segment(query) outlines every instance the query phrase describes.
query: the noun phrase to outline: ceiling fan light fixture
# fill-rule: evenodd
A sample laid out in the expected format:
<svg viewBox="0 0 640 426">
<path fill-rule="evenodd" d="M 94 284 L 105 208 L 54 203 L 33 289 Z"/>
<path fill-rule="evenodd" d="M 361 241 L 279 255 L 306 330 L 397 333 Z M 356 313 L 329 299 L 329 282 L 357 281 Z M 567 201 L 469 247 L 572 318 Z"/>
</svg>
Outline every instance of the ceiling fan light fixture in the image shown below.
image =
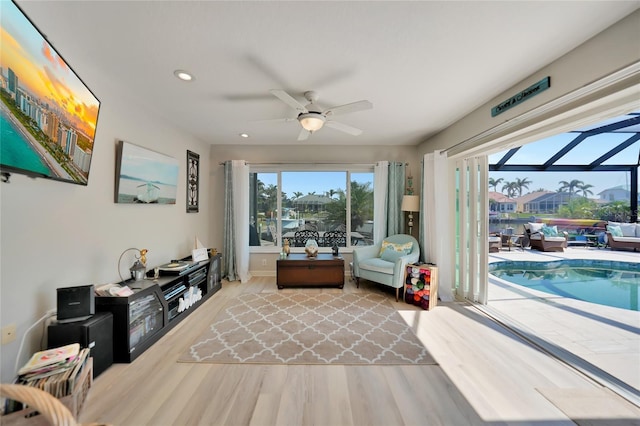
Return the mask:
<svg viewBox="0 0 640 426">
<path fill-rule="evenodd" d="M 304 129 L 310 132 L 314 132 L 322 128 L 326 120 L 326 119 L 322 114 L 316 113 L 310 112 L 312 113 L 303 113 L 298 116 L 298 120 Z"/>
</svg>

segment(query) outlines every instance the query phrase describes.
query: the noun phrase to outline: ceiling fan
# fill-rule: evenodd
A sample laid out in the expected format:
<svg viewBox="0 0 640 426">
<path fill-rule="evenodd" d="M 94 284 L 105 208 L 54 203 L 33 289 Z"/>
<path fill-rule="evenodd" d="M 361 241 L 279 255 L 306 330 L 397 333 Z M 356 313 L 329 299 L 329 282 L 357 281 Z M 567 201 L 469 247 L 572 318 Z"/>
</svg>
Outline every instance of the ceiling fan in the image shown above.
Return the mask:
<svg viewBox="0 0 640 426">
<path fill-rule="evenodd" d="M 274 89 L 269 92 L 298 112 L 297 118 L 292 118 L 278 119 L 278 121 L 290 121 L 297 120 L 303 128 L 298 137 L 298 141 L 306 140 L 310 135 L 320 129 L 325 125 L 332 128 L 346 133 L 355 136 L 362 134 L 362 130 L 339 122 L 333 121 L 332 116 L 337 115 L 371 109 L 373 106 L 371 102 L 364 100 L 333 107 L 323 110 L 315 103 L 318 99 L 318 94 L 313 91 L 304 92 L 304 96 L 310 103 L 304 106 L 283 90 Z"/>
</svg>

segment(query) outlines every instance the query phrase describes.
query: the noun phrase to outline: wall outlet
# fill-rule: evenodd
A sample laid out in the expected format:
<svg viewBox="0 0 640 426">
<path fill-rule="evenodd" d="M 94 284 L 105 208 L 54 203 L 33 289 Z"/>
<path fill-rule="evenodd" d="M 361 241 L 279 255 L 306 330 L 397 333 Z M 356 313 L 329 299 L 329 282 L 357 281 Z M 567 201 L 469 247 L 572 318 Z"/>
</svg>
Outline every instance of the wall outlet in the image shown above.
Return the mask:
<svg viewBox="0 0 640 426">
<path fill-rule="evenodd" d="M 262 266 L 267 266 L 267 259 L 263 258 L 262 261 Z"/>
<path fill-rule="evenodd" d="M 16 324 L 9 324 L 1 329 L 1 343 L 2 345 L 7 344 L 15 340 L 16 338 Z"/>
</svg>

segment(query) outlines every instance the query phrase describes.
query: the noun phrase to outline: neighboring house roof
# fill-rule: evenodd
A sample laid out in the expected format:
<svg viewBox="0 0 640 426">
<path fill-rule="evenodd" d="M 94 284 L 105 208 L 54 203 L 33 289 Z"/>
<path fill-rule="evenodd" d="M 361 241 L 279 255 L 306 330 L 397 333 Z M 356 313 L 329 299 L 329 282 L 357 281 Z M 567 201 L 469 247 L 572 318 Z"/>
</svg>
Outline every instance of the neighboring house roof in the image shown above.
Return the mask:
<svg viewBox="0 0 640 426">
<path fill-rule="evenodd" d="M 515 203 L 515 200 L 508 197 L 504 194 L 497 192 L 493 191 L 489 191 L 488 196 L 488 198 L 493 200 L 499 203 L 507 203 L 512 202 L 510 203 Z"/>
<path fill-rule="evenodd" d="M 548 192 L 546 193 L 542 193 L 537 197 L 526 202 L 529 203 L 536 203 L 553 200 L 558 198 L 562 201 L 567 201 L 575 198 L 582 197 L 576 194 L 571 194 L 567 192 Z"/>
<path fill-rule="evenodd" d="M 522 196 L 517 199 L 518 203 L 523 204 L 527 203 L 543 195 L 555 193 L 552 191 L 534 191 L 536 192 L 529 193 Z"/>
<path fill-rule="evenodd" d="M 322 195 L 310 194 L 303 196 L 292 201 L 294 204 L 315 205 L 321 205 L 329 203 L 334 200 L 326 196 Z"/>
<path fill-rule="evenodd" d="M 619 186 L 608 188 L 598 193 L 597 195 L 599 195 L 612 191 L 623 191 L 627 193 L 630 193 L 630 190 L 628 186 L 624 185 L 619 185 Z"/>
</svg>

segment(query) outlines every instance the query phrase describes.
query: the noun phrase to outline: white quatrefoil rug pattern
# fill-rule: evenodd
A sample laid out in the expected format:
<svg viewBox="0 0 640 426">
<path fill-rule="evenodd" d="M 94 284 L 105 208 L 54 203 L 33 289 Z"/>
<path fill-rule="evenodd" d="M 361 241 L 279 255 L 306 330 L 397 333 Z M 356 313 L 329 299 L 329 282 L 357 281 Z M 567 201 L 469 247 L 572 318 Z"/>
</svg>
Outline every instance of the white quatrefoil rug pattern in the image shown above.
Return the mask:
<svg viewBox="0 0 640 426">
<path fill-rule="evenodd" d="M 279 292 L 247 294 L 234 299 L 220 312 L 208 331 L 201 335 L 180 358 L 179 362 L 291 364 L 333 364 L 364 365 L 385 364 L 392 365 L 437 364 L 407 324 L 382 295 L 367 293 L 336 294 L 326 293 Z"/>
</svg>

